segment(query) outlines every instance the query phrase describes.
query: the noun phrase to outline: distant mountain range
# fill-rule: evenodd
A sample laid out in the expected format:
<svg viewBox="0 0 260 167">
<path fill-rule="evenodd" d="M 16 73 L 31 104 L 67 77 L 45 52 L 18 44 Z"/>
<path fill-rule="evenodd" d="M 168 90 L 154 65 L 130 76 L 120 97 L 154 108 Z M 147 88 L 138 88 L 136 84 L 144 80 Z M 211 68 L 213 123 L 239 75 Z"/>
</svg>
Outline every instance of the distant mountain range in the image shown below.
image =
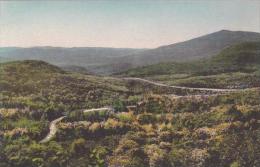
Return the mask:
<svg viewBox="0 0 260 167">
<path fill-rule="evenodd" d="M 260 33 L 253 32 L 235 31 L 222 30 L 217 32 L 206 35 L 186 41 L 153 49 L 135 49 L 121 48 L 77 47 L 73 48 L 51 47 L 36 47 L 28 48 L 10 47 L 0 48 L 0 53 L 1 61 L 34 59 L 32 60 L 42 60 L 70 70 L 77 69 L 75 70 L 89 71 L 90 73 L 103 74 L 109 74 L 123 71 L 131 68 L 159 63 L 172 61 L 175 62 L 180 62 L 200 59 L 203 58 L 209 58 L 219 53 L 226 47 L 239 43 L 249 41 L 260 41 Z"/>
<path fill-rule="evenodd" d="M 193 60 L 204 58 L 208 58 L 216 55 L 225 48 L 232 45 L 248 41 L 260 41 L 260 33 L 251 32 L 235 31 L 222 30 L 217 32 L 206 35 L 196 38 L 187 41 L 174 44 L 160 47 L 153 49 L 143 51 L 131 56 L 127 56 L 124 58 L 134 66 L 138 66 L 149 65 L 158 63 L 163 62 L 167 62 L 172 61 L 177 62 Z"/>
<path fill-rule="evenodd" d="M 1 60 L 40 60 L 45 61 L 58 66 L 63 67 L 66 69 L 77 69 L 81 68 L 83 70 L 85 69 L 97 74 L 98 72 L 92 70 L 96 67 L 103 66 L 114 63 L 114 60 L 120 57 L 136 53 L 145 49 L 112 48 L 90 47 L 76 47 L 72 48 L 54 47 L 46 46 L 48 47 L 36 47 L 26 48 L 12 47 L 0 48 L 0 54 Z"/>
</svg>

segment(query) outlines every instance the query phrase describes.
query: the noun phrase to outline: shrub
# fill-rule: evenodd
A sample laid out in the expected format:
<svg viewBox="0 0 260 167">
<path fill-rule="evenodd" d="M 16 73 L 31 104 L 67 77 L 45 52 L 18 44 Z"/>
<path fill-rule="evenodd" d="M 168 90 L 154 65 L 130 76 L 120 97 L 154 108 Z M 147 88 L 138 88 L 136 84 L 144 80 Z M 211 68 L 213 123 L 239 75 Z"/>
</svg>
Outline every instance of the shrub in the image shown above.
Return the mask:
<svg viewBox="0 0 260 167">
<path fill-rule="evenodd" d="M 70 148 L 70 152 L 78 154 L 82 154 L 85 150 L 85 148 L 84 148 L 86 143 L 85 139 L 81 138 L 79 139 L 77 139 L 73 141 Z"/>
<path fill-rule="evenodd" d="M 156 119 L 156 116 L 153 114 L 149 113 L 145 113 L 143 114 L 139 114 L 137 117 L 137 119 L 140 124 L 144 124 L 155 123 Z"/>
<path fill-rule="evenodd" d="M 116 112 L 119 112 L 126 111 L 126 109 L 125 105 L 123 101 L 119 99 L 116 99 L 113 103 L 113 107 Z"/>
<path fill-rule="evenodd" d="M 121 112 L 123 113 L 118 113 L 116 116 L 119 120 L 120 121 L 125 123 L 129 123 L 133 122 L 134 118 L 134 115 L 131 113 L 125 112 Z"/>
</svg>

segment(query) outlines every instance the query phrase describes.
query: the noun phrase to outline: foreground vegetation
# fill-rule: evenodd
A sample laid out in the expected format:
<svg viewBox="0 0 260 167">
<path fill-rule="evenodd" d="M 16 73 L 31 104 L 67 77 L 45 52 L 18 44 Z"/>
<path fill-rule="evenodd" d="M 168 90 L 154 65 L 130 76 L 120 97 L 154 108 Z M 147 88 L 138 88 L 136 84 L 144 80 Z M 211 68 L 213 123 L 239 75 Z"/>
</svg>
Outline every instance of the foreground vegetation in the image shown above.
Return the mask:
<svg viewBox="0 0 260 167">
<path fill-rule="evenodd" d="M 225 94 L 209 96 L 204 95 L 198 96 L 186 96 L 180 97 L 169 94 L 164 90 L 145 86 L 145 88 L 130 84 L 123 80 L 106 77 L 100 77 L 66 72 L 56 67 L 41 61 L 24 61 L 0 64 L 0 167 L 87 167 L 91 166 L 128 167 L 140 167 L 144 166 L 157 167 L 212 167 L 221 166 L 225 167 L 260 166 L 259 155 L 259 146 L 260 89 L 256 88 Z M 39 143 L 49 131 L 50 121 L 64 115 L 67 117 L 57 124 L 58 131 L 53 139 L 45 143 Z M 103 107 L 108 106 L 113 107 L 114 111 L 84 112 L 84 109 Z"/>
<path fill-rule="evenodd" d="M 84 113 L 81 111 L 75 111 L 70 113 L 67 118 L 58 124 L 58 133 L 54 139 L 48 143 L 40 144 L 39 141 L 46 133 L 48 121 L 42 118 L 37 118 L 32 111 L 24 109 L 2 109 L 0 115 L 2 120 L 0 125 L 1 131 L 1 160 L 0 166 L 90 166 L 159 166 L 163 167 L 168 166 L 225 166 L 229 167 L 240 166 L 259 166 L 260 164 L 258 155 L 260 134 L 258 126 L 260 110 L 260 89 L 231 94 L 207 97 L 188 97 L 178 98 L 153 94 L 145 96 L 141 104 L 135 110 L 116 113 L 109 113 L 104 111 Z"/>
</svg>

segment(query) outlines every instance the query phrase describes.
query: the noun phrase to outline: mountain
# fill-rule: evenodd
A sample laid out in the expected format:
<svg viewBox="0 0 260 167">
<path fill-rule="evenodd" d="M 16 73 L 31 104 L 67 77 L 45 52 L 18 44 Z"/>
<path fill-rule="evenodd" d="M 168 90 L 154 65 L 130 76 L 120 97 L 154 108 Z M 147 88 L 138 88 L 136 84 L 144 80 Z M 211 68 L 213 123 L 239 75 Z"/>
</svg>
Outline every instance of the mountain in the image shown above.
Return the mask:
<svg viewBox="0 0 260 167">
<path fill-rule="evenodd" d="M 196 87 L 228 87 L 236 85 L 239 87 L 247 85 L 246 87 L 254 87 L 259 86 L 260 80 L 260 41 L 258 42 L 245 42 L 238 44 L 233 45 L 224 49 L 218 54 L 208 59 L 196 60 L 191 61 L 187 62 L 174 62 L 162 63 L 131 69 L 126 72 L 119 74 L 125 76 L 138 77 L 146 77 L 155 80 L 160 80 L 169 84 Z"/>
<path fill-rule="evenodd" d="M 5 62 L 12 61 L 12 59 L 4 57 L 0 57 L 0 63 Z"/>
<path fill-rule="evenodd" d="M 65 67 L 66 69 L 73 70 L 86 69 L 87 72 L 98 74 L 104 74 L 108 75 L 114 73 L 120 72 L 135 67 L 171 61 L 178 62 L 197 60 L 203 58 L 209 58 L 217 54 L 226 47 L 243 42 L 250 41 L 256 41 L 260 40 L 260 33 L 251 32 L 235 31 L 222 30 L 220 31 L 203 36 L 179 43 L 163 46 L 153 49 L 131 49 L 121 48 L 77 47 L 73 48 L 51 47 L 42 47 L 22 48 L 12 47 L 0 48 L 0 57 L 9 59 L 10 60 L 24 60 L 29 59 L 38 60 L 42 60 L 61 67 Z M 78 67 L 76 68 L 66 68 L 68 67 Z"/>
<path fill-rule="evenodd" d="M 145 50 L 143 49 L 138 49 L 116 48 L 111 48 L 89 47 L 77 47 L 73 48 L 51 47 L 36 47 L 28 48 L 8 47 L 4 47 L 0 49 L 0 57 L 5 58 L 12 60 L 42 60 L 61 67 L 75 66 L 84 68 L 89 71 L 96 73 L 94 69 L 100 66 L 105 66 L 114 62 L 117 58 Z M 98 70 L 102 73 L 106 72 L 106 68 L 103 70 Z M 76 68 L 71 68 L 74 69 Z"/>
<path fill-rule="evenodd" d="M 245 71 L 250 69 L 254 71 L 254 69 L 259 70 L 258 66 L 260 66 L 260 42 L 246 42 L 234 45 L 233 45 L 224 49 L 218 54 L 208 59 L 195 60 L 186 62 L 176 62 L 160 63 L 132 69 L 121 73 L 131 76 L 138 76 L 140 77 L 145 76 L 169 74 L 182 73 L 187 73 L 200 74 L 204 73 L 210 74 L 233 71 Z"/>
<path fill-rule="evenodd" d="M 159 47 L 154 49 L 146 50 L 135 54 L 131 56 L 127 56 L 119 59 L 125 59 L 126 62 L 131 63 L 131 65 L 135 67 L 137 66 L 141 66 L 159 63 L 162 62 L 170 62 L 168 61 L 180 62 L 192 60 L 197 60 L 203 58 L 209 58 L 217 54 L 225 48 L 229 46 L 243 42 L 250 41 L 260 41 L 260 33 L 253 32 L 235 31 L 222 30 L 217 32 L 206 35 L 186 41 L 174 44 Z"/>
</svg>

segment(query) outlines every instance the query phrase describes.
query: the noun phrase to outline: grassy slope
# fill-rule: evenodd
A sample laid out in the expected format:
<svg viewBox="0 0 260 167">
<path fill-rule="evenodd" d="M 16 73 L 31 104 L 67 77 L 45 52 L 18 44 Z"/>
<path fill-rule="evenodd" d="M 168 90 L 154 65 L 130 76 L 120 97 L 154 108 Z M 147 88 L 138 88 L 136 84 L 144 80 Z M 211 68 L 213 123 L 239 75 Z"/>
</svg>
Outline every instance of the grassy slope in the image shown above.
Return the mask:
<svg viewBox="0 0 260 167">
<path fill-rule="evenodd" d="M 236 87 L 259 86 L 259 82 L 260 70 L 260 42 L 246 42 L 225 49 L 219 54 L 208 60 L 202 60 L 194 62 L 178 63 L 173 62 L 169 63 L 164 63 L 132 69 L 124 73 L 125 76 L 144 77 L 165 82 L 169 84 L 173 84 L 186 86 L 205 87 L 229 87 L 232 85 L 236 85 Z"/>
<path fill-rule="evenodd" d="M 103 112 L 97 113 L 83 113 L 75 109 L 103 106 L 110 103 L 118 98 L 123 99 L 129 91 L 123 82 L 113 79 L 65 72 L 56 67 L 40 61 L 25 61 L 0 64 L 0 94 L 2 105 L 0 111 L 0 136 L 3 144 L 0 145 L 0 167 L 25 166 L 37 167 L 42 166 L 68 167 L 81 166 L 104 166 L 108 164 L 112 166 L 130 166 L 134 167 L 147 166 L 200 166 L 205 167 L 226 166 L 259 166 L 259 162 L 257 157 L 259 128 L 257 126 L 259 115 L 259 100 L 260 94 L 259 89 L 242 91 L 230 94 L 208 97 L 175 99 L 170 96 L 154 95 L 147 94 L 134 112 L 107 115 Z M 58 124 L 59 130 L 55 138 L 50 142 L 43 144 L 37 142 L 44 137 L 48 130 L 48 119 L 43 116 L 51 111 L 50 116 L 55 116 L 56 112 L 69 111 L 73 110 L 64 121 Z M 29 106 L 28 108 L 18 108 L 18 104 Z M 39 114 L 34 110 L 45 110 Z M 177 77 L 185 77 L 183 74 Z"/>
<path fill-rule="evenodd" d="M 57 67 L 41 61 L 20 61 L 0 64 L 0 92 L 1 102 L 11 106 L 20 105 L 28 106 L 32 108 L 46 110 L 53 110 L 61 112 L 77 109 L 97 107 L 111 104 L 113 99 L 120 98 L 124 98 L 129 92 L 124 83 L 119 80 L 88 75 L 84 75 L 73 73 L 68 73 Z"/>
</svg>

